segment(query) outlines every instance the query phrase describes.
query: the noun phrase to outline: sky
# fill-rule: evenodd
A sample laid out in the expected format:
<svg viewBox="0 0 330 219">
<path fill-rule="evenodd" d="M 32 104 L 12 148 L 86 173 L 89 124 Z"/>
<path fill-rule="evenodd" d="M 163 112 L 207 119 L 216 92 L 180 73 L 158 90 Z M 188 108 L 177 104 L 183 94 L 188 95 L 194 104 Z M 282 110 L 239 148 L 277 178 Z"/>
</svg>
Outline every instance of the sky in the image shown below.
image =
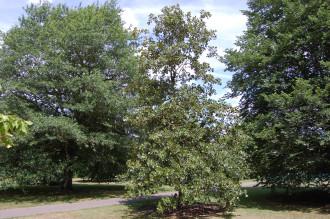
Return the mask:
<svg viewBox="0 0 330 219">
<path fill-rule="evenodd" d="M 156 14 L 160 13 L 161 8 L 168 5 L 179 4 L 184 11 L 190 11 L 194 14 L 198 14 L 201 9 L 211 12 L 212 16 L 207 23 L 208 28 L 213 29 L 217 31 L 217 39 L 212 42 L 212 46 L 217 46 L 219 55 L 223 55 L 225 49 L 235 47 L 234 43 L 235 43 L 237 36 L 240 36 L 246 28 L 246 24 L 247 18 L 240 11 L 247 9 L 247 0 L 117 0 L 119 5 L 123 9 L 122 18 L 126 27 L 133 26 L 131 27 L 147 28 L 148 15 L 151 13 Z M 37 4 L 45 0 L 0 0 L 0 31 L 6 31 L 18 22 L 18 18 L 24 13 L 24 7 L 27 5 L 32 3 Z M 213 98 L 219 98 L 230 90 L 226 87 L 227 82 L 232 78 L 232 72 L 224 71 L 225 66 L 217 60 L 204 57 L 201 60 L 209 62 L 214 69 L 214 75 L 222 79 L 222 85 L 217 87 L 217 95 Z M 86 5 L 97 2 L 101 3 L 105 0 L 47 0 L 53 4 L 64 3 L 69 6 Z M 239 98 L 227 100 L 231 105 L 238 105 Z"/>
</svg>

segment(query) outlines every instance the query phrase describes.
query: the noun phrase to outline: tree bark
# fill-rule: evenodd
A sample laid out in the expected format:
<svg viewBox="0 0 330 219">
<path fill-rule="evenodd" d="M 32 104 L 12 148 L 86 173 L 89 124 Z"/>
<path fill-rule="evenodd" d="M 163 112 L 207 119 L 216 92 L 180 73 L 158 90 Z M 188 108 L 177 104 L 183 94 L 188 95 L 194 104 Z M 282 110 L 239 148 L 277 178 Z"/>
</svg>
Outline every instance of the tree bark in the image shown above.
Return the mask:
<svg viewBox="0 0 330 219">
<path fill-rule="evenodd" d="M 62 187 L 62 189 L 68 191 L 72 191 L 73 188 L 72 183 L 72 174 L 73 176 L 71 169 L 70 171 L 70 166 L 69 166 L 65 168 L 64 173 L 64 177 Z"/>
<path fill-rule="evenodd" d="M 63 190 L 70 191 L 72 191 L 73 187 L 72 184 L 72 180 L 73 174 L 71 168 L 71 158 L 69 150 L 67 143 L 64 148 L 65 150 L 65 156 L 67 164 L 66 165 L 64 169 L 63 177 L 63 181 L 61 186 Z"/>
<path fill-rule="evenodd" d="M 181 190 L 178 191 L 177 203 L 177 207 L 179 210 L 182 206 L 183 194 Z"/>
</svg>

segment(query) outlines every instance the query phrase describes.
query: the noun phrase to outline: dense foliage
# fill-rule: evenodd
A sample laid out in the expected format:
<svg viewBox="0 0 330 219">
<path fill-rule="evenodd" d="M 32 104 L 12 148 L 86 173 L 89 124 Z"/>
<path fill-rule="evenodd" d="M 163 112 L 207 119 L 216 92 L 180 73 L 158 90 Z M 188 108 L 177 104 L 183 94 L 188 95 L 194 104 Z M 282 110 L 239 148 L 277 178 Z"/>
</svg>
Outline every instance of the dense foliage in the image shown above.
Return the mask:
<svg viewBox="0 0 330 219">
<path fill-rule="evenodd" d="M 211 57 L 217 57 L 215 48 L 208 45 L 215 36 L 215 32 L 206 28 L 205 21 L 211 14 L 202 10 L 199 16 L 194 16 L 181 10 L 179 6 L 164 7 L 161 14 L 157 16 L 151 14 L 149 22 L 153 27 L 152 37 L 147 38 L 142 47 L 140 61 L 140 75 L 135 91 L 140 103 L 132 114 L 131 120 L 134 130 L 135 143 L 127 174 L 129 181 L 129 189 L 133 194 L 142 195 L 153 193 L 163 185 L 173 186 L 178 193 L 174 198 L 162 200 L 157 207 L 160 212 L 169 211 L 184 206 L 190 206 L 196 204 L 216 204 L 222 209 L 228 209 L 234 206 L 241 194 L 240 183 L 246 172 L 244 160 L 245 156 L 241 149 L 242 144 L 245 139 L 236 126 L 237 119 L 235 110 L 221 101 L 212 100 L 210 96 L 214 93 L 213 84 L 220 82 L 210 74 L 212 70 L 209 64 L 200 61 L 200 57 L 206 53 Z"/>
<path fill-rule="evenodd" d="M 130 161 L 128 174 L 131 180 L 130 189 L 133 193 L 140 195 L 151 194 L 157 191 L 163 185 L 173 186 L 178 193 L 178 198 L 173 200 L 173 206 L 159 206 L 160 212 L 171 210 L 166 207 L 177 208 L 183 205 L 204 204 L 216 204 L 227 210 L 237 203 L 237 197 L 241 196 L 240 181 L 246 174 L 244 159 L 245 155 L 241 149 L 244 139 L 239 131 L 231 124 L 235 121 L 233 109 L 221 102 L 211 100 L 204 96 L 194 89 L 183 88 L 169 100 L 154 108 L 149 107 L 142 110 L 135 119 L 136 126 L 140 127 L 144 132 L 135 147 L 135 157 Z"/>
<path fill-rule="evenodd" d="M 11 162 L 2 161 L 10 171 L 10 177 L 20 181 L 33 178 L 32 183 L 48 183 L 61 181 L 63 187 L 71 188 L 73 172 L 84 177 L 100 180 L 111 180 L 114 175 L 125 170 L 128 141 L 124 119 L 130 104 L 128 96 L 125 90 L 135 71 L 136 60 L 131 42 L 135 41 L 131 33 L 123 28 L 123 23 L 120 16 L 120 10 L 112 0 L 103 4 L 91 5 L 85 7 L 69 8 L 63 5 L 52 6 L 51 4 L 32 5 L 26 8 L 26 14 L 20 18 L 18 25 L 9 30 L 4 36 L 1 49 L 0 68 L 1 83 L 4 90 L 1 95 L 0 105 L 3 110 L 9 113 L 14 113 L 33 122 L 30 135 L 19 141 L 20 146 L 4 152 L 9 154 L 4 158 L 15 157 Z M 38 169 L 48 170 L 38 175 Z"/>
<path fill-rule="evenodd" d="M 249 10 L 243 12 L 248 18 L 248 29 L 238 40 L 236 44 L 240 48 L 228 50 L 224 60 L 229 70 L 235 72 L 230 85 L 233 91 L 232 96 L 241 96 L 241 113 L 244 119 L 247 131 L 254 141 L 248 149 L 253 167 L 260 181 L 267 185 L 293 188 L 303 184 L 315 184 L 329 186 L 330 172 L 330 91 L 329 87 L 330 81 L 330 2 L 326 0 L 298 1 L 249 0 Z"/>
</svg>

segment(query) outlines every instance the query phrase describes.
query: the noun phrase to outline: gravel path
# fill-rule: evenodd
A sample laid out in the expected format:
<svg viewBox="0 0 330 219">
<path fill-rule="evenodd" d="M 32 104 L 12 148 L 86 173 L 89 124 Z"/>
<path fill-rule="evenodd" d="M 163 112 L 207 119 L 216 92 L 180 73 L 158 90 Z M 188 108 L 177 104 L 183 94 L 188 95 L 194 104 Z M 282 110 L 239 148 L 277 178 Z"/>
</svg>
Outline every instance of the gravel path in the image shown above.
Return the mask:
<svg viewBox="0 0 330 219">
<path fill-rule="evenodd" d="M 160 193 L 153 195 L 149 197 L 145 197 L 133 199 L 117 198 L 103 199 L 95 200 L 83 201 L 72 203 L 42 205 L 34 207 L 16 208 L 0 210 L 0 219 L 18 217 L 29 216 L 48 213 L 61 212 L 73 211 L 77 210 L 107 206 L 131 203 L 141 200 L 146 199 L 158 199 L 162 197 L 171 196 L 175 194 L 174 192 L 163 192 L 165 193 Z"/>
</svg>

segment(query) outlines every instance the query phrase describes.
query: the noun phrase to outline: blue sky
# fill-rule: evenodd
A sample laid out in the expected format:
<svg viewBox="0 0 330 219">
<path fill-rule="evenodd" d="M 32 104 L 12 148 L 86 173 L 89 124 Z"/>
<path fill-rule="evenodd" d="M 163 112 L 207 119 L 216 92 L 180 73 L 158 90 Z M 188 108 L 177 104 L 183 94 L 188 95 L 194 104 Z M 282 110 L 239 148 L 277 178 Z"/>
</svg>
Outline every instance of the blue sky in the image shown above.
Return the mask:
<svg viewBox="0 0 330 219">
<path fill-rule="evenodd" d="M 181 8 L 186 11 L 190 11 L 196 14 L 202 9 L 209 11 L 212 15 L 207 24 L 209 28 L 217 30 L 217 40 L 213 41 L 212 44 L 218 47 L 219 54 L 222 55 L 225 49 L 234 47 L 234 43 L 237 36 L 241 35 L 246 28 L 246 17 L 242 15 L 240 10 L 247 9 L 246 0 L 118 0 L 118 3 L 123 10 L 122 17 L 127 27 L 131 26 L 135 27 L 146 28 L 146 24 L 149 13 L 159 14 L 161 8 L 167 5 L 180 4 Z M 7 31 L 12 26 L 16 24 L 18 19 L 24 12 L 23 7 L 32 3 L 38 4 L 41 0 L 0 0 L 0 30 Z M 209 62 L 215 70 L 214 74 L 222 79 L 222 86 L 217 88 L 217 94 L 216 98 L 220 97 L 228 91 L 225 87 L 226 83 L 232 78 L 232 72 L 224 72 L 225 66 L 217 61 L 204 58 L 202 59 Z M 62 3 L 73 6 L 81 3 L 85 5 L 97 2 L 97 0 L 47 0 L 53 4 Z M 239 99 L 237 98 L 228 101 L 234 105 L 237 105 Z M 99 0 L 100 3 L 105 0 Z"/>
</svg>

